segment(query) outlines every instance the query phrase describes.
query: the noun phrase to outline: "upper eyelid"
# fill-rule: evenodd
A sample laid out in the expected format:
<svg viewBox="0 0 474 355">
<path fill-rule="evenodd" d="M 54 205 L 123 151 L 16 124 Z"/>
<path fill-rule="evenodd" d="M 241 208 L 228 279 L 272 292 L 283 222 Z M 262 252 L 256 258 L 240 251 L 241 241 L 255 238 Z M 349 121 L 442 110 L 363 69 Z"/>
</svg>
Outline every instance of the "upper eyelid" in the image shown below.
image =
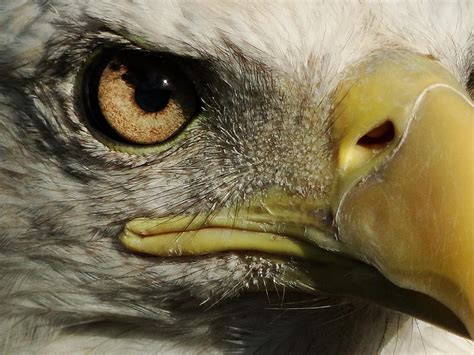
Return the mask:
<svg viewBox="0 0 474 355">
<path fill-rule="evenodd" d="M 117 32 L 106 27 L 102 27 L 100 31 L 86 35 L 68 36 L 68 40 L 51 41 L 49 52 L 55 55 L 46 55 L 44 60 L 40 63 L 35 78 L 41 78 L 44 74 L 56 77 L 62 77 L 67 76 L 67 74 L 80 72 L 83 67 L 87 65 L 96 54 L 103 50 L 109 49 L 143 51 L 144 53 L 172 55 L 184 59 L 182 60 L 202 61 L 210 57 L 204 53 L 200 56 L 193 56 L 176 54 L 168 48 L 156 46 L 146 46 L 137 42 L 125 35 Z M 59 57 L 56 53 L 60 53 Z"/>
<path fill-rule="evenodd" d="M 80 34 L 80 28 L 70 34 L 67 40 L 52 41 L 50 52 L 55 53 L 41 64 L 35 79 L 41 81 L 44 75 L 60 80 L 67 78 L 75 82 L 74 87 L 80 81 L 86 67 L 101 50 L 109 49 L 142 51 L 146 53 L 173 55 L 182 60 L 188 71 L 198 93 L 203 99 L 205 107 L 208 94 L 219 96 L 220 92 L 212 92 L 213 83 L 229 80 L 228 74 L 233 72 L 240 67 L 245 69 L 253 61 L 242 53 L 231 46 L 227 50 L 221 48 L 221 55 L 217 56 L 207 52 L 202 52 L 196 56 L 197 49 L 192 56 L 173 53 L 169 48 L 154 46 L 143 46 L 132 40 L 133 35 L 122 34 L 103 25 L 98 31 L 87 34 Z M 230 75 L 235 80 L 243 80 L 238 76 Z"/>
<path fill-rule="evenodd" d="M 150 42 L 144 37 L 118 29 L 114 29 L 96 20 L 91 18 L 92 23 L 90 27 L 98 29 L 94 32 L 84 33 L 82 27 L 70 27 L 68 23 L 58 24 L 58 35 L 64 39 L 55 40 L 53 37 L 47 46 L 49 52 L 44 56 L 44 60 L 38 65 L 38 71 L 34 77 L 39 78 L 44 74 L 51 74 L 55 77 L 63 77 L 70 73 L 75 73 L 88 62 L 92 54 L 102 48 L 109 48 L 114 47 L 124 50 L 134 50 L 155 53 L 171 54 L 187 60 L 201 62 L 219 63 L 219 65 L 210 65 L 214 68 L 228 67 L 227 62 L 239 61 L 236 54 L 236 47 L 230 43 L 224 47 L 213 50 L 195 48 L 177 41 L 172 47 L 181 48 L 177 54 L 171 47 Z M 239 51 L 238 56 L 248 61 L 244 54 Z M 62 27 L 66 30 L 61 32 Z"/>
<path fill-rule="evenodd" d="M 58 33 L 59 38 L 52 37 L 48 42 L 44 44 L 46 49 L 42 59 L 37 66 L 34 75 L 34 80 L 38 80 L 52 78 L 63 78 L 69 75 L 78 73 L 100 47 L 113 47 L 137 50 L 142 50 L 144 49 L 136 45 L 127 38 L 108 29 L 103 26 L 99 31 L 85 34 L 79 32 L 79 28 L 67 33 Z"/>
</svg>

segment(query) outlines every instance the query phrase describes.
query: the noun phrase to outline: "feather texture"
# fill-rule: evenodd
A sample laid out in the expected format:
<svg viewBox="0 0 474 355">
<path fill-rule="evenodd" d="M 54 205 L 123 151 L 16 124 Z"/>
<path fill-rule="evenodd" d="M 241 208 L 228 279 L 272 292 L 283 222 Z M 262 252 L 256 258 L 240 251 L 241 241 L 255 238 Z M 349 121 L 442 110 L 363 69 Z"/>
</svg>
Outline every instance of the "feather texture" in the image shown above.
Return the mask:
<svg viewBox="0 0 474 355">
<path fill-rule="evenodd" d="M 466 86 L 473 68 L 474 37 L 473 32 L 474 7 L 470 1 L 336 2 L 145 1 L 2 0 L 0 7 L 0 226 L 0 353 L 185 353 L 190 352 L 399 353 L 473 353 L 473 344 L 430 326 L 366 304 L 322 295 L 312 300 L 290 292 L 304 290 L 305 284 L 286 285 L 284 276 L 293 266 L 258 256 L 220 255 L 208 258 L 159 260 L 132 255 L 122 249 L 115 237 L 125 222 L 137 216 L 157 216 L 209 210 L 234 201 L 245 201 L 248 195 L 276 184 L 304 195 L 324 196 L 332 177 L 327 171 L 335 153 L 327 130 L 330 125 L 331 95 L 347 69 L 380 48 L 399 48 L 433 56 Z M 113 151 L 95 139 L 85 125 L 78 92 L 84 67 L 93 53 L 104 46 L 139 48 L 181 56 L 196 63 L 191 74 L 205 100 L 205 111 L 190 136 L 168 150 L 156 154 L 136 155 Z M 267 292 L 246 294 L 251 287 Z M 311 160 L 319 161 L 317 166 L 303 163 Z"/>
</svg>

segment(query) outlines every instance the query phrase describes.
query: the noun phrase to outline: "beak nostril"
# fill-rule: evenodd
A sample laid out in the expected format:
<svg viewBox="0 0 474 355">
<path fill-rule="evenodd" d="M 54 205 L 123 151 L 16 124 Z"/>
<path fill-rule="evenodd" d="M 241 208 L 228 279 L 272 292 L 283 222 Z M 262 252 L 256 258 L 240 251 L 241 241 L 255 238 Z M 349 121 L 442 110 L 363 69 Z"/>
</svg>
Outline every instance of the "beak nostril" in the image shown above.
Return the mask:
<svg viewBox="0 0 474 355">
<path fill-rule="evenodd" d="M 362 127 L 358 127 L 353 131 L 353 135 L 349 134 L 347 140 L 341 144 L 339 152 L 339 164 L 342 170 L 351 170 L 362 166 L 387 149 L 391 144 L 394 141 L 396 132 L 394 123 L 388 117 L 386 119 L 366 133 L 356 141 L 361 128 Z"/>
<path fill-rule="evenodd" d="M 374 128 L 358 140 L 357 145 L 360 146 L 371 149 L 382 149 L 395 138 L 395 129 L 394 125 L 390 120 L 386 120 L 380 125 Z"/>
</svg>

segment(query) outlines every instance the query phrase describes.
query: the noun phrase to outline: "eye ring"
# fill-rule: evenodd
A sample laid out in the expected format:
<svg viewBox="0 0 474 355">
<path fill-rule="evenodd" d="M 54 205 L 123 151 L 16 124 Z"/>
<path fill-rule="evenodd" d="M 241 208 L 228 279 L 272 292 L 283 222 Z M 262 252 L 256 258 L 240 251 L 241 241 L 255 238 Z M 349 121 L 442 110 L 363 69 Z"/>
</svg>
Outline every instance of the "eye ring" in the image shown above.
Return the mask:
<svg viewBox="0 0 474 355">
<path fill-rule="evenodd" d="M 164 144 L 176 137 L 200 111 L 200 100 L 191 81 L 186 74 L 180 64 L 180 58 L 174 56 L 153 54 L 137 50 L 107 50 L 95 56 L 84 72 L 82 90 L 83 103 L 88 127 L 97 138 L 107 145 L 117 147 L 131 147 L 142 148 Z"/>
</svg>

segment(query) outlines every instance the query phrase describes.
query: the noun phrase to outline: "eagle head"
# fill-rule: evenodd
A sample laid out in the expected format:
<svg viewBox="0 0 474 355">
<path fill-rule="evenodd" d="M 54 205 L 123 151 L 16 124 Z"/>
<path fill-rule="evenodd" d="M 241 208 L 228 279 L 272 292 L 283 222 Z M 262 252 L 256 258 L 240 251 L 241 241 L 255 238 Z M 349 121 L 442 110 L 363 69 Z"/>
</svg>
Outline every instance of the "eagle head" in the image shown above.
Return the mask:
<svg viewBox="0 0 474 355">
<path fill-rule="evenodd" d="M 106 1 L 76 2 L 69 0 L 2 1 L 0 10 L 0 353 L 63 353 L 67 352 L 144 353 L 164 352 L 367 353 L 416 351 L 417 347 L 472 352 L 472 344 L 444 330 L 472 339 L 474 335 L 474 187 L 473 30 L 474 6 L 469 2 L 268 2 Z M 445 329 L 429 328 L 424 320 Z"/>
</svg>

